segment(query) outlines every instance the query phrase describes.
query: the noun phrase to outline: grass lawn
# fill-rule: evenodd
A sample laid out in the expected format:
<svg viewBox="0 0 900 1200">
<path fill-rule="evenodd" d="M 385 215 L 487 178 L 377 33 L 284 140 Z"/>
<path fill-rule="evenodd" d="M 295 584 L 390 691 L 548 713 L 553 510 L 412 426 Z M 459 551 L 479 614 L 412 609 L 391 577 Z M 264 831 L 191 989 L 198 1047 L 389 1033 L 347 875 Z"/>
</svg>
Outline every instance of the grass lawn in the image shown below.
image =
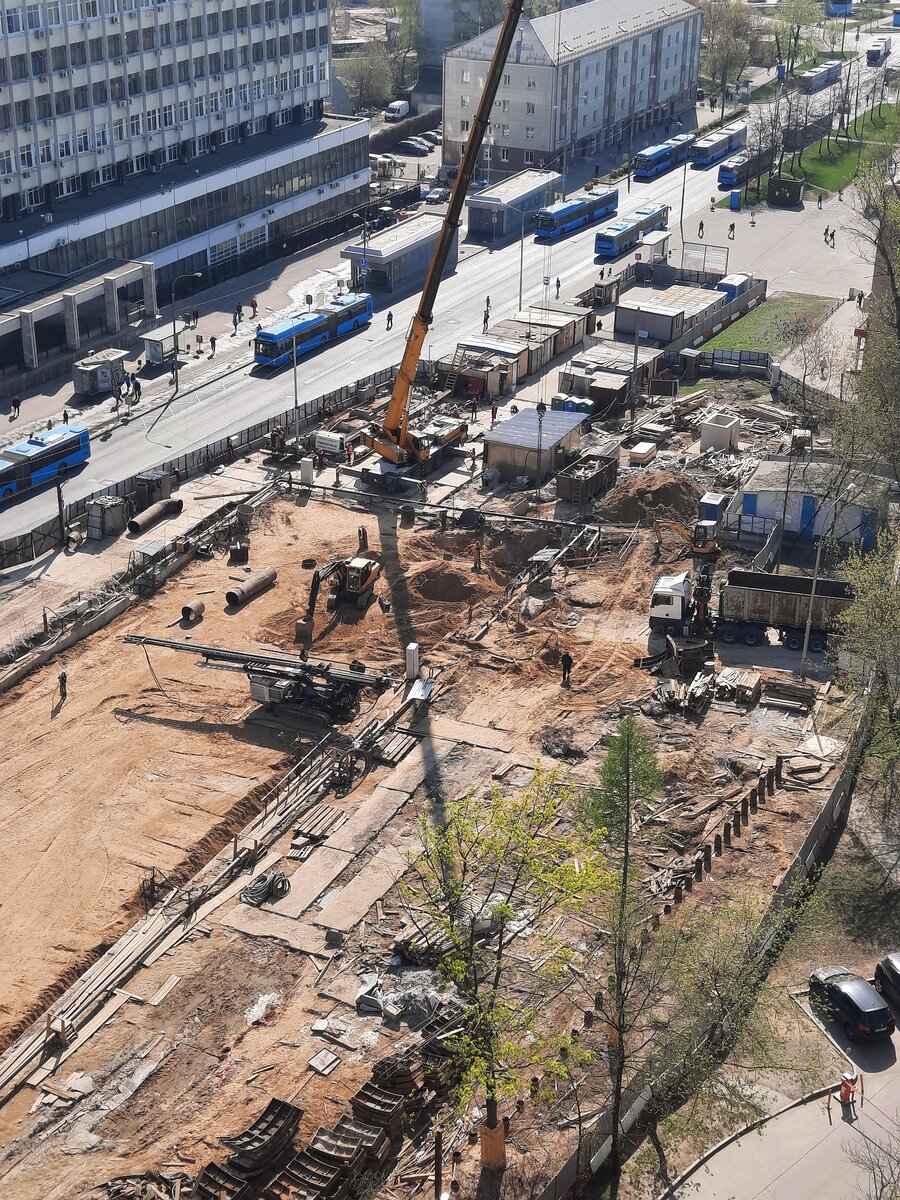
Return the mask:
<svg viewBox="0 0 900 1200">
<path fill-rule="evenodd" d="M 777 356 L 790 346 L 792 339 L 791 328 L 798 319 L 817 316 L 823 319 L 832 302 L 818 297 L 793 293 L 783 293 L 761 305 L 726 329 L 704 345 L 703 349 L 756 350 Z"/>
</svg>

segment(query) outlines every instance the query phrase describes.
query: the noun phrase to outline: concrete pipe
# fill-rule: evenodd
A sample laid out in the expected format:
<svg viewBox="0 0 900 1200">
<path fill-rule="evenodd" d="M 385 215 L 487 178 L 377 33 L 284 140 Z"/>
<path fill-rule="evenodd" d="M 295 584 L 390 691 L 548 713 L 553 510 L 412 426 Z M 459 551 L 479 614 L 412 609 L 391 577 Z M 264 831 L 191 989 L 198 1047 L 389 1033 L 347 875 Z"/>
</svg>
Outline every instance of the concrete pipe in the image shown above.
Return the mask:
<svg viewBox="0 0 900 1200">
<path fill-rule="evenodd" d="M 189 604 L 182 607 L 182 619 L 187 623 L 194 623 L 200 619 L 205 611 L 205 603 L 198 599 Z"/>
<path fill-rule="evenodd" d="M 183 507 L 183 500 L 175 498 L 171 498 L 155 503 L 138 514 L 128 522 L 128 532 L 132 534 L 138 534 L 148 529 L 162 518 L 182 513 Z"/>
<path fill-rule="evenodd" d="M 226 592 L 226 599 L 229 606 L 237 607 L 242 605 L 274 584 L 278 578 L 275 568 L 267 567 L 259 572 L 249 577 L 242 583 L 233 587 Z"/>
</svg>

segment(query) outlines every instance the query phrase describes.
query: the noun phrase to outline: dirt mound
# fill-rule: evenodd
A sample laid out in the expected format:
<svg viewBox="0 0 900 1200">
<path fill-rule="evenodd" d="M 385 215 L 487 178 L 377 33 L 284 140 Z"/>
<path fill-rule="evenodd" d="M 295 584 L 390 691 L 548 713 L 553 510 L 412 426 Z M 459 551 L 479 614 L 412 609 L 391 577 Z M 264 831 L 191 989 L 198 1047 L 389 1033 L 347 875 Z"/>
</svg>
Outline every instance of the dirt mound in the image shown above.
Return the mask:
<svg viewBox="0 0 900 1200">
<path fill-rule="evenodd" d="M 700 491 L 695 485 L 683 477 L 670 472 L 658 470 L 647 472 L 636 472 L 622 479 L 603 499 L 598 515 L 606 519 L 629 523 L 635 523 L 646 517 L 655 518 L 673 518 L 693 520 L 697 515 Z"/>
<path fill-rule="evenodd" d="M 477 576 L 471 573 L 467 574 L 460 568 L 444 561 L 421 564 L 411 575 L 409 589 L 422 599 L 444 603 L 467 603 L 478 598 Z"/>
</svg>

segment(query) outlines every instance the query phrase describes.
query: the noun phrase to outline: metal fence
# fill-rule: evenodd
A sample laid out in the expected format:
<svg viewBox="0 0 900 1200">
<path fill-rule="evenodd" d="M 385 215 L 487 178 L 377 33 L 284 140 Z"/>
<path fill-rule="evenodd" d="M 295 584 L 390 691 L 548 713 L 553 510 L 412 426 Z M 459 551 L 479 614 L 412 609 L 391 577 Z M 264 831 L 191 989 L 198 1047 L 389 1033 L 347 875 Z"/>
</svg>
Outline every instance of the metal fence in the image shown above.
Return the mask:
<svg viewBox="0 0 900 1200">
<path fill-rule="evenodd" d="M 292 408 L 248 427 L 228 437 L 216 440 L 199 449 L 184 453 L 153 468 L 183 478 L 198 469 L 207 470 L 230 460 L 238 454 L 253 451 L 263 445 L 270 431 L 278 426 L 294 429 L 296 411 Z M 305 403 L 299 426 L 299 430 L 307 430 L 321 419 L 345 411 L 358 397 L 360 392 L 371 387 L 376 388 L 393 383 L 394 367 L 387 367 L 351 385 L 345 386 Z M 48 550 L 59 546 L 59 518 L 53 517 L 28 533 L 0 541 L 0 570 L 31 561 Z M 103 496 L 130 496 L 136 491 L 136 478 L 132 477 L 111 485 L 67 505 L 65 511 L 65 524 L 70 527 L 84 518 L 91 501 Z"/>
</svg>

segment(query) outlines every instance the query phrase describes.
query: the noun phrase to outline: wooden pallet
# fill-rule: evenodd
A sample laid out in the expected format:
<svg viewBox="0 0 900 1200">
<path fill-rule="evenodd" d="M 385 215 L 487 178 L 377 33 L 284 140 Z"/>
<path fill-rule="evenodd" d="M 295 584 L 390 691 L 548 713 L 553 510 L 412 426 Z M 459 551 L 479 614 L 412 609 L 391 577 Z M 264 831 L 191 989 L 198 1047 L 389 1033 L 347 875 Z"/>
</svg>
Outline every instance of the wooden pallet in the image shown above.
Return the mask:
<svg viewBox="0 0 900 1200">
<path fill-rule="evenodd" d="M 372 751 L 373 755 L 379 762 L 390 765 L 395 765 L 404 758 L 409 751 L 418 743 L 418 737 L 399 731 L 394 731 L 384 742 L 375 744 Z"/>
<path fill-rule="evenodd" d="M 316 847 L 326 840 L 348 820 L 348 814 L 333 806 L 325 803 L 317 803 L 299 818 L 287 857 L 292 860 L 305 861 Z"/>
</svg>

